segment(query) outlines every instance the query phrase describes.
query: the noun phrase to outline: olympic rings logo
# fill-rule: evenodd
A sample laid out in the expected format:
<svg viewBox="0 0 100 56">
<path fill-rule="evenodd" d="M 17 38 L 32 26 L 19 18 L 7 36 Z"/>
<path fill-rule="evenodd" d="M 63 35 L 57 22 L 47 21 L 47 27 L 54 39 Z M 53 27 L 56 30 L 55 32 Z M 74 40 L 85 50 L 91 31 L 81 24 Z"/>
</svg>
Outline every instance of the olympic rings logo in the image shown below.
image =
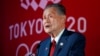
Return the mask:
<svg viewBox="0 0 100 56">
<path fill-rule="evenodd" d="M 29 48 L 25 43 L 20 44 L 17 48 L 16 52 L 16 56 L 18 56 L 18 55 L 20 48 L 24 47 L 25 48 L 26 48 L 27 53 L 23 56 L 36 56 L 34 52 L 33 54 L 32 51 L 35 46 L 36 45 L 40 43 L 40 41 L 37 41 L 33 43 L 30 49 Z"/>
</svg>

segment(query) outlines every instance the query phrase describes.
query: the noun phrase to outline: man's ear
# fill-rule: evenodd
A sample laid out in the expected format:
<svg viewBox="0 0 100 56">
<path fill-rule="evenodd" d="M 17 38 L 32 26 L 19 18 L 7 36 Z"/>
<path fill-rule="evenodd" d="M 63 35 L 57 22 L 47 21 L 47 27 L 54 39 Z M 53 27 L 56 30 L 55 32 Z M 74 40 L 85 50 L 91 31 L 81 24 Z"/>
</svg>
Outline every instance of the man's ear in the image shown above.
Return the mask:
<svg viewBox="0 0 100 56">
<path fill-rule="evenodd" d="M 62 20 L 60 20 L 62 24 L 65 24 L 66 22 L 66 16 L 64 15 L 60 15 L 60 19 Z"/>
<path fill-rule="evenodd" d="M 63 22 L 66 22 L 66 15 L 62 15 Z"/>
</svg>

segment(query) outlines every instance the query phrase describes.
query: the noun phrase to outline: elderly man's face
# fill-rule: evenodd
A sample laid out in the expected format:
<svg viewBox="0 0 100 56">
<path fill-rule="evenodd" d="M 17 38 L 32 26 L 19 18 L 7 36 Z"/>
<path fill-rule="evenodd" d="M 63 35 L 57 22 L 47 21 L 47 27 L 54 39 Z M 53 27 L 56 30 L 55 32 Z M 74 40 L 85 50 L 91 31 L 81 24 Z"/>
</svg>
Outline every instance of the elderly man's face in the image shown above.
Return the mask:
<svg viewBox="0 0 100 56">
<path fill-rule="evenodd" d="M 43 23 L 44 29 L 46 33 L 53 33 L 53 32 L 58 30 L 63 26 L 65 25 L 65 19 L 62 15 L 58 14 L 57 10 L 53 7 L 49 7 L 51 8 L 48 8 L 44 11 L 43 16 Z"/>
</svg>

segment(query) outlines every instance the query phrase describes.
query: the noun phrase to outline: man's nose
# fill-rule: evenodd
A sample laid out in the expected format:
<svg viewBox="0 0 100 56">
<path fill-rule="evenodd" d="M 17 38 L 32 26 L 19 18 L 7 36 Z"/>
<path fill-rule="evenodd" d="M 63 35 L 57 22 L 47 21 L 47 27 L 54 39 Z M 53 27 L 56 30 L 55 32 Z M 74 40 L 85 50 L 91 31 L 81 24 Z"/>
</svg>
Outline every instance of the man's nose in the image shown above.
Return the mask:
<svg viewBox="0 0 100 56">
<path fill-rule="evenodd" d="M 46 18 L 45 21 L 47 23 L 50 21 L 49 18 Z"/>
</svg>

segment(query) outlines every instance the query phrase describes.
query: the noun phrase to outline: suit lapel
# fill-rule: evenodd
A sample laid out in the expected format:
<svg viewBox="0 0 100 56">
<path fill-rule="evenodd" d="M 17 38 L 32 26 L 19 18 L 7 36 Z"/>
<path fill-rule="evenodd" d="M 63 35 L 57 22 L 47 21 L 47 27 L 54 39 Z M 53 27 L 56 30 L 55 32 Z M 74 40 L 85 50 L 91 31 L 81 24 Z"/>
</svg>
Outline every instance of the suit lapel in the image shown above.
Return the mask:
<svg viewBox="0 0 100 56">
<path fill-rule="evenodd" d="M 62 50 L 65 45 L 66 45 L 68 36 L 67 35 L 67 30 L 65 29 L 62 35 L 59 40 L 58 44 L 56 46 L 55 53 L 54 51 L 54 56 L 57 56 L 60 51 Z"/>
<path fill-rule="evenodd" d="M 45 56 L 48 56 L 50 47 L 51 39 L 52 38 L 49 38 L 44 50 L 45 50 Z"/>
</svg>

